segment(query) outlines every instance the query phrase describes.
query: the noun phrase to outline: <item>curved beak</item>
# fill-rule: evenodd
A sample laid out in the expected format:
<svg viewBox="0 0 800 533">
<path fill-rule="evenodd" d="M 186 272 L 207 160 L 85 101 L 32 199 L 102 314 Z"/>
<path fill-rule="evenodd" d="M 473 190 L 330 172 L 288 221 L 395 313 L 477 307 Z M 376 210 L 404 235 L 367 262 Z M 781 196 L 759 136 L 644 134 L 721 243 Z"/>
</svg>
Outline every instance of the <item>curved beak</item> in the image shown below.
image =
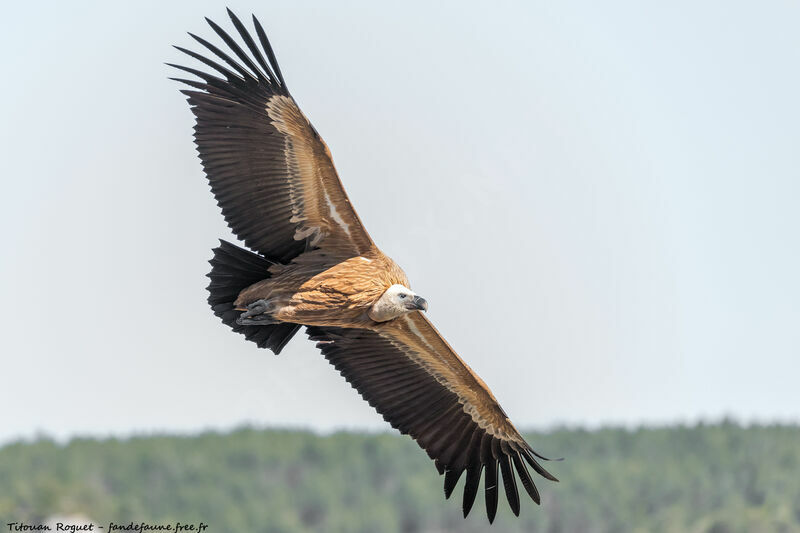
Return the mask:
<svg viewBox="0 0 800 533">
<path fill-rule="evenodd" d="M 415 295 L 412 301 L 413 307 L 414 309 L 423 311 L 427 311 L 428 305 L 427 301 L 423 298 L 419 296 Z"/>
</svg>

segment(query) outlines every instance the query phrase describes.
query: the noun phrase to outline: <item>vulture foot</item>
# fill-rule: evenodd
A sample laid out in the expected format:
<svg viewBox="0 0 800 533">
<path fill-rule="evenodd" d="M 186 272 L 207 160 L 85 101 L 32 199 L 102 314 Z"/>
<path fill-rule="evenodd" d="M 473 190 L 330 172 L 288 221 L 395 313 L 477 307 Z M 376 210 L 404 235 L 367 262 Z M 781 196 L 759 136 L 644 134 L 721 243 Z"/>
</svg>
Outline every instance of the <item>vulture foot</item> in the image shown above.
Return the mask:
<svg viewBox="0 0 800 533">
<path fill-rule="evenodd" d="M 268 300 L 262 299 L 249 304 L 246 311 L 244 311 L 236 321 L 238 325 L 268 325 L 280 323 L 273 319 L 269 314 L 275 310 L 275 305 Z"/>
</svg>

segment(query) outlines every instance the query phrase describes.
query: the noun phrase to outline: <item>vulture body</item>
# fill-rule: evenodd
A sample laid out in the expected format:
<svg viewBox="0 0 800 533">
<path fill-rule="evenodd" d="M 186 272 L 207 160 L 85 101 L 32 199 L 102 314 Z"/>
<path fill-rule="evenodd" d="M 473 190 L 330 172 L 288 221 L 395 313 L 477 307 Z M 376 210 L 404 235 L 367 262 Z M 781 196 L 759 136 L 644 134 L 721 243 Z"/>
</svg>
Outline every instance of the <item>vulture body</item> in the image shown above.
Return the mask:
<svg viewBox="0 0 800 533">
<path fill-rule="evenodd" d="M 459 357 L 421 312 L 428 308 L 424 299 L 413 293 L 402 269 L 376 247 L 352 207 L 337 174 L 328 148 L 291 97 L 261 23 L 254 16 L 255 39 L 235 15 L 227 11 L 247 51 L 215 22 L 205 19 L 232 52 L 226 52 L 202 38 L 189 34 L 212 54 L 208 57 L 176 46 L 215 73 L 172 64 L 198 79 L 176 79 L 191 87 L 184 91 L 196 119 L 195 142 L 212 190 L 229 226 L 249 250 L 222 241 L 212 257 L 208 300 L 215 314 L 227 325 L 261 347 L 278 353 L 302 326 L 327 359 L 392 426 L 409 435 L 430 455 L 444 480 L 447 498 L 466 471 L 462 507 L 465 518 L 472 507 L 482 475 L 488 519 L 493 521 L 497 507 L 500 475 L 511 510 L 518 515 L 520 506 L 517 478 L 537 505 L 541 499 L 527 467 L 548 479 L 556 481 L 537 461 L 538 455 L 520 435 L 483 381 Z"/>
</svg>

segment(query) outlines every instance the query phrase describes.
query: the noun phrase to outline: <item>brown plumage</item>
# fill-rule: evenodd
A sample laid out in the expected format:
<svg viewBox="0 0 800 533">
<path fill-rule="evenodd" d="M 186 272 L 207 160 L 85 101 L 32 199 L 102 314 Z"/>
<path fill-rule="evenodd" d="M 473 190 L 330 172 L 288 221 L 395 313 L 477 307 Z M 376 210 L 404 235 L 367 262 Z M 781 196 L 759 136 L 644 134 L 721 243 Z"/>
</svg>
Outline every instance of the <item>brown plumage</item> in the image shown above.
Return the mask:
<svg viewBox="0 0 800 533">
<path fill-rule="evenodd" d="M 540 498 L 526 465 L 547 479 L 556 480 L 537 462 L 537 456 L 510 421 L 484 382 L 463 362 L 421 312 L 428 304 L 412 291 L 403 270 L 375 246 L 351 204 L 338 177 L 329 150 L 290 95 L 262 26 L 253 18 L 258 44 L 235 15 L 228 13 L 249 54 L 234 39 L 212 21 L 208 21 L 237 59 L 204 39 L 191 35 L 217 59 L 178 48 L 216 73 L 173 65 L 196 76 L 200 81 L 178 79 L 192 88 L 184 91 L 196 118 L 195 139 L 206 175 L 227 223 L 252 252 L 223 241 L 213 252 L 209 304 L 224 323 L 251 340 L 278 353 L 303 325 L 327 359 L 391 425 L 415 439 L 445 476 L 445 493 L 448 498 L 460 477 L 466 472 L 463 501 L 464 517 L 471 510 L 484 469 L 486 507 L 490 522 L 495 516 L 500 475 L 512 511 L 518 515 L 520 505 L 515 473 L 536 504 Z"/>
</svg>

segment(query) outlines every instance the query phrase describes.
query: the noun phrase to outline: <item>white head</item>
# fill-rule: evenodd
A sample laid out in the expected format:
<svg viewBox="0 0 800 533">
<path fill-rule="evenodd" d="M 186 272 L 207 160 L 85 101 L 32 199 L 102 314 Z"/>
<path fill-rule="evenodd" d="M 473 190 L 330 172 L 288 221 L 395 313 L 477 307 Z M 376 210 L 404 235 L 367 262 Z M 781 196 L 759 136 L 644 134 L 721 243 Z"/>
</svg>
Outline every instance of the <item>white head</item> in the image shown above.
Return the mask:
<svg viewBox="0 0 800 533">
<path fill-rule="evenodd" d="M 383 322 L 393 319 L 410 312 L 418 310 L 426 311 L 428 307 L 426 300 L 422 298 L 406 287 L 399 284 L 395 284 L 388 288 L 378 300 L 373 305 L 368 312 L 368 316 L 373 320 L 377 322 Z"/>
</svg>

